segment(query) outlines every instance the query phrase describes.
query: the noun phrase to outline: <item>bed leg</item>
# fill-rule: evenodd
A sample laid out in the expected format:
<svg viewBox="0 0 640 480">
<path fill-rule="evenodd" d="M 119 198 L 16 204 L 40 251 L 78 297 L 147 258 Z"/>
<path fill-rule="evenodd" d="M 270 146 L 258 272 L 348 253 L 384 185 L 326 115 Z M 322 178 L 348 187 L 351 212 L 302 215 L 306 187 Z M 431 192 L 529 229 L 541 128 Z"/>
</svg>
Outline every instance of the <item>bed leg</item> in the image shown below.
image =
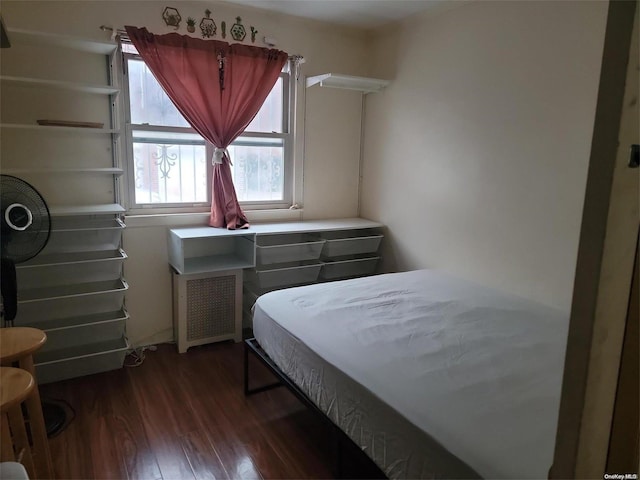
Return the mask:
<svg viewBox="0 0 640 480">
<path fill-rule="evenodd" d="M 340 479 L 345 478 L 344 475 L 343 468 L 342 435 L 340 431 L 337 427 L 333 426 L 332 428 L 332 432 L 334 451 L 335 464 L 334 467 L 335 473 L 334 471 L 335 478 Z"/>
<path fill-rule="evenodd" d="M 244 394 L 245 396 L 249 395 L 249 381 L 248 377 L 249 373 L 249 365 L 248 367 L 249 359 L 249 348 L 247 344 L 248 343 L 244 343 L 244 366 L 243 364 L 244 372 Z"/>
<path fill-rule="evenodd" d="M 256 351 L 254 345 L 250 343 L 256 341 L 253 339 L 249 339 L 244 341 L 244 363 L 243 367 L 244 373 L 244 379 L 243 384 L 245 397 L 247 396 L 262 392 L 278 387 L 283 386 L 282 382 L 278 381 L 274 383 L 251 389 L 249 387 L 249 351 L 252 350 L 258 359 L 262 361 L 268 367 L 272 368 Z"/>
</svg>

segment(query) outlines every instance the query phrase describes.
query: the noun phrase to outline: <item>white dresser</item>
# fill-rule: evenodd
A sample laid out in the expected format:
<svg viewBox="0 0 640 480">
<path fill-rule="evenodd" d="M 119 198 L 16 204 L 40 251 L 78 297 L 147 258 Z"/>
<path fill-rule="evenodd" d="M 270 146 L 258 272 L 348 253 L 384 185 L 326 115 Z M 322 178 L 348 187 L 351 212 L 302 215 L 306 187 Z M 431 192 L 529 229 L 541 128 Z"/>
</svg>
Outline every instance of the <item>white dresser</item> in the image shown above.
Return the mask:
<svg viewBox="0 0 640 480">
<path fill-rule="evenodd" d="M 251 308 L 258 296 L 269 291 L 294 286 L 366 275 L 375 273 L 379 259 L 377 252 L 383 236 L 383 224 L 359 218 L 256 224 L 245 230 L 227 230 L 208 227 L 181 228 L 169 230 L 169 262 L 173 269 L 174 335 L 180 352 L 186 351 L 190 346 L 230 339 L 241 341 L 242 329 L 251 327 Z"/>
</svg>

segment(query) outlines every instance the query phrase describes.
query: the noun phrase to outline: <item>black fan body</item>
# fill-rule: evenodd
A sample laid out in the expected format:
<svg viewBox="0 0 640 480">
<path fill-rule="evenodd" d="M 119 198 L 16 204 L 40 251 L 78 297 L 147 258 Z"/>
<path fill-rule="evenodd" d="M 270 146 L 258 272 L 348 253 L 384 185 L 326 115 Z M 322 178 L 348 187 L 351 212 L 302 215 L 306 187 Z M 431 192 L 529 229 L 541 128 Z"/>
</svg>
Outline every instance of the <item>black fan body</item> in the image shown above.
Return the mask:
<svg viewBox="0 0 640 480">
<path fill-rule="evenodd" d="M 0 285 L 3 303 L 3 314 L 5 323 L 11 325 L 17 313 L 17 285 L 15 264 L 24 262 L 36 256 L 46 245 L 49 239 L 51 228 L 51 222 L 48 208 L 43 198 L 35 188 L 26 182 L 16 177 L 7 175 L 0 175 L 0 247 L 1 269 Z"/>
</svg>

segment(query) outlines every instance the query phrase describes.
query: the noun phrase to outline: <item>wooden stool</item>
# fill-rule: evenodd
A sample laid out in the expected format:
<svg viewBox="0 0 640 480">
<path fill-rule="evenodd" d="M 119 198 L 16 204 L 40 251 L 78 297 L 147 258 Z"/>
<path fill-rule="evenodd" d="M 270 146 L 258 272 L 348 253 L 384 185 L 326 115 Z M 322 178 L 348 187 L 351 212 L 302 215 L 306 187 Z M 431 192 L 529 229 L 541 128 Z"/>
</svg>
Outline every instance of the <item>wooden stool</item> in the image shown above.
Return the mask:
<svg viewBox="0 0 640 480">
<path fill-rule="evenodd" d="M 36 474 L 26 429 L 25 428 L 21 405 L 33 392 L 35 384 L 33 377 L 26 371 L 18 368 L 0 367 L 0 396 L 1 434 L 2 445 L 1 450 L 1 461 L 18 461 L 24 465 L 31 479 L 36 478 Z"/>
<path fill-rule="evenodd" d="M 0 364 L 4 367 L 10 367 L 14 362 L 18 362 L 20 369 L 26 370 L 31 376 L 35 384 L 25 402 L 33 444 L 33 452 L 40 475 L 36 477 L 31 474 L 32 478 L 53 478 L 53 467 L 49 448 L 39 392 L 36 381 L 35 370 L 32 354 L 38 350 L 46 341 L 46 335 L 42 330 L 25 327 L 11 327 L 9 328 L 0 328 Z"/>
</svg>

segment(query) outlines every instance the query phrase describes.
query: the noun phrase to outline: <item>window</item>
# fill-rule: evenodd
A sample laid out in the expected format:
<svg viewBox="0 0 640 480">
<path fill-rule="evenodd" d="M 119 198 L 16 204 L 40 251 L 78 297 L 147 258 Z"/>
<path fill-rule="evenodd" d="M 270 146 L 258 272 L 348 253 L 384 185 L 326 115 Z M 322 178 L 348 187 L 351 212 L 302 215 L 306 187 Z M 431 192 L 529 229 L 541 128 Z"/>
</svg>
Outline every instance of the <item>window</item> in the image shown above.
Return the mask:
<svg viewBox="0 0 640 480">
<path fill-rule="evenodd" d="M 211 203 L 211 179 L 213 147 L 191 128 L 164 92 L 133 46 L 124 43 L 126 99 L 128 174 L 130 209 L 146 209 L 188 211 L 205 210 Z M 228 147 L 232 163 L 231 169 L 238 199 L 244 208 L 287 208 L 292 202 L 293 170 L 293 150 L 291 128 L 295 82 L 291 78 L 287 65 L 258 113 L 246 130 Z"/>
</svg>

